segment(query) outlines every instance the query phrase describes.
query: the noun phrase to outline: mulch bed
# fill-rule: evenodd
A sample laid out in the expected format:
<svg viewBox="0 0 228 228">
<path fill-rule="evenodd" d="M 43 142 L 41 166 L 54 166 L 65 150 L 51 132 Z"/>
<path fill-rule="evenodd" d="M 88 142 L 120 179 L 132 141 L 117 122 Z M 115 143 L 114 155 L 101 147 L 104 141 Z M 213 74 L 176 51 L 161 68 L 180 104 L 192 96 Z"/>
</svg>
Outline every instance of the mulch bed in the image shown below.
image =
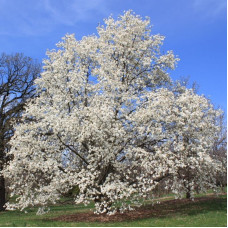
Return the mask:
<svg viewBox="0 0 228 228">
<path fill-rule="evenodd" d="M 183 208 L 189 207 L 187 206 L 191 204 L 195 204 L 198 202 L 206 201 L 215 199 L 219 199 L 217 197 L 213 196 L 206 196 L 208 197 L 203 197 L 195 198 L 194 201 L 186 199 L 182 199 L 170 200 L 160 202 L 160 204 L 148 205 L 143 206 L 139 208 L 135 208 L 135 210 L 133 211 L 128 211 L 123 214 L 122 214 L 118 212 L 116 214 L 108 216 L 109 215 L 102 214 L 98 214 L 100 215 L 95 214 L 91 211 L 87 212 L 82 212 L 75 214 L 68 215 L 64 215 L 51 219 L 56 221 L 73 222 L 113 222 L 132 221 L 138 219 L 156 217 L 163 217 L 180 211 L 183 212 Z"/>
</svg>

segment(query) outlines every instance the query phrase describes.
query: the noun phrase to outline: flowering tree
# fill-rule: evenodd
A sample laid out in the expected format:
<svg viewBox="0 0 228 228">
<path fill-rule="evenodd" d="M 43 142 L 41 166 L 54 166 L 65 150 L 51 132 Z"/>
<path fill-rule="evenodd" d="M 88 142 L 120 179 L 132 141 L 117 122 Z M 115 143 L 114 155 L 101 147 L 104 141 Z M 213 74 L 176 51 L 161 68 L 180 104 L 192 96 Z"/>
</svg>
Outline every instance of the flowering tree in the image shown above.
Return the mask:
<svg viewBox="0 0 228 228">
<path fill-rule="evenodd" d="M 218 114 L 204 97 L 199 96 L 186 89 L 181 93 L 172 92 L 168 86 L 171 80 L 166 70 L 173 69 L 178 60 L 171 51 L 163 55 L 159 51 L 165 37 L 158 35 L 151 35 L 150 20 L 143 20 L 129 11 L 115 21 L 112 17 L 105 20 L 105 26 L 98 27 L 98 36 L 83 37 L 80 41 L 75 40 L 74 35 L 66 35 L 58 45 L 59 49 L 47 53 L 48 59 L 44 61 L 44 71 L 41 78 L 35 80 L 39 97 L 27 104 L 27 108 L 24 114 L 24 123 L 16 127 L 16 132 L 11 142 L 14 159 L 3 173 L 13 179 L 12 194 L 18 196 L 18 203 L 14 205 L 8 204 L 8 208 L 24 208 L 30 205 L 46 205 L 59 199 L 60 195 L 74 186 L 79 186 L 80 192 L 75 201 L 77 203 L 94 201 L 97 213 L 114 213 L 121 202 L 120 210 L 125 210 L 124 199 L 136 200 L 147 197 L 161 180 L 167 179 L 173 179 L 173 190 L 184 191 L 179 186 L 178 172 L 189 164 L 192 153 L 196 153 L 192 165 L 201 170 L 202 178 L 207 182 L 207 167 L 212 165 L 213 161 L 208 158 L 207 151 L 210 146 L 210 137 L 216 136 L 216 126 L 212 120 Z M 191 136 L 191 140 L 187 140 L 187 136 Z M 200 167 L 201 162 L 206 165 Z"/>
<path fill-rule="evenodd" d="M 173 157 L 173 164 L 175 164 L 170 171 L 172 173 L 167 181 L 167 188 L 170 188 L 177 196 L 181 197 L 185 193 L 187 198 L 194 198 L 194 191 L 205 191 L 209 188 L 215 188 L 216 178 L 216 174 L 218 170 L 222 170 L 221 162 L 211 156 L 211 152 L 214 144 L 214 140 L 216 140 L 220 131 L 220 127 L 216 118 L 222 114 L 220 110 L 215 110 L 209 100 L 202 96 L 195 94 L 193 90 L 188 90 L 184 89 L 184 93 L 182 90 L 178 95 L 174 102 L 173 117 L 169 116 L 173 121 L 173 131 L 168 135 L 172 136 L 170 151 Z"/>
</svg>

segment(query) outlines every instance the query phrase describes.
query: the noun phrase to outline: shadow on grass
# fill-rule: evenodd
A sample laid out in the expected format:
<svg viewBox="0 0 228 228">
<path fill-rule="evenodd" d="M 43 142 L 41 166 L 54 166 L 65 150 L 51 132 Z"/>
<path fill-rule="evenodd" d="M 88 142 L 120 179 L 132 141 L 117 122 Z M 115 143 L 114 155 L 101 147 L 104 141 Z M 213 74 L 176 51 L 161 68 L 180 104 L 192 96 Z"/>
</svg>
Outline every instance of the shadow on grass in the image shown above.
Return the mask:
<svg viewBox="0 0 228 228">
<path fill-rule="evenodd" d="M 219 197 L 209 196 L 211 197 L 200 197 L 195 199 L 194 201 L 185 199 L 177 200 L 170 200 L 164 201 L 159 204 L 152 205 L 150 204 L 144 206 L 136 209 L 137 210 L 127 212 L 123 214 L 117 213 L 111 216 L 103 215 L 97 215 L 90 211 L 69 215 L 64 215 L 51 219 L 56 221 L 73 222 L 118 222 L 131 221 L 146 218 L 166 218 L 176 216 L 193 216 L 199 214 L 205 213 L 212 212 L 226 211 L 227 204 L 225 196 L 223 198 Z"/>
<path fill-rule="evenodd" d="M 226 211 L 227 205 L 227 201 L 225 197 L 224 198 L 210 197 L 200 197 L 193 200 L 195 201 L 185 199 L 179 200 L 171 200 L 165 201 L 160 204 L 152 205 L 154 206 L 150 205 L 145 206 L 145 209 L 152 210 L 150 211 L 154 213 L 150 215 L 153 217 L 163 217 L 172 216 L 175 214 L 187 215 L 191 216 L 192 215 L 196 215 L 202 213 L 206 213 L 216 211 Z"/>
</svg>

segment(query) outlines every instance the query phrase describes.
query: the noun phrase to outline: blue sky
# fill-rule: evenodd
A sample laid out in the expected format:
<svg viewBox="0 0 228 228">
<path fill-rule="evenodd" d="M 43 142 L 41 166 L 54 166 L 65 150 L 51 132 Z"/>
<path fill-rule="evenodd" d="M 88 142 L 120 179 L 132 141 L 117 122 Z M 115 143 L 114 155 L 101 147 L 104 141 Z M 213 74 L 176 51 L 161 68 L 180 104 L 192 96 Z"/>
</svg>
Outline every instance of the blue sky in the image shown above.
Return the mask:
<svg viewBox="0 0 228 228">
<path fill-rule="evenodd" d="M 186 1 L 182 0 L 0 0 L 0 52 L 10 53 L 21 52 L 41 62 L 45 55 L 46 50 L 55 48 L 55 44 L 67 33 L 74 33 L 77 39 L 90 34 L 96 33 L 96 26 L 111 14 L 116 18 L 118 15 L 123 14 L 123 11 L 131 9 L 142 17 L 149 16 L 153 27 L 152 34 L 160 33 L 166 37 L 163 48 L 164 51 L 171 50 L 181 59 L 176 70 L 171 73 L 172 78 L 190 77 L 191 81 L 196 81 L 200 87 L 199 93 L 204 94 L 212 100 L 215 105 L 220 106 L 226 111 L 227 105 L 227 20 L 226 8 L 227 6 L 226 0 L 190 0 Z"/>
</svg>

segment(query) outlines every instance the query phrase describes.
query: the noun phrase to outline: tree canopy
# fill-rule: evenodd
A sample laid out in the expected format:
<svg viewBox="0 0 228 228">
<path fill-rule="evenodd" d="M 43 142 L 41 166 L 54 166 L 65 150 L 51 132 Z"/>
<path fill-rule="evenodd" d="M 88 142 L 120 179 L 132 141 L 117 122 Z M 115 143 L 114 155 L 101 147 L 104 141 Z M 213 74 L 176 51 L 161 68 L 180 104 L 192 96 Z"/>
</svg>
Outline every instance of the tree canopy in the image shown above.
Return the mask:
<svg viewBox="0 0 228 228">
<path fill-rule="evenodd" d="M 75 203 L 88 203 L 94 200 L 97 213 L 115 213 L 117 209 L 123 211 L 130 208 L 124 203 L 126 199 L 136 202 L 141 198 L 152 197 L 153 191 L 161 181 L 166 181 L 171 187 L 172 191 L 178 195 L 189 193 L 192 198 L 195 186 L 201 190 L 209 186 L 214 187 L 214 175 L 220 167 L 219 163 L 209 155 L 219 128 L 215 121 L 221 113 L 213 108 L 209 100 L 182 86 L 173 88 L 169 72 L 174 69 L 178 59 L 172 51 L 162 54 L 161 47 L 163 43 L 164 37 L 158 34 L 152 36 L 149 18 L 144 19 L 129 11 L 115 20 L 111 17 L 105 20 L 105 25 L 97 27 L 98 35 L 87 36 L 77 41 L 73 35 L 66 35 L 61 42 L 57 44 L 58 50 L 47 51 L 48 59 L 44 60 L 43 74 L 35 82 L 39 96 L 28 103 L 23 116 L 24 122 L 17 126 L 15 134 L 11 142 L 12 147 L 10 152 L 14 159 L 5 170 L 5 174 L 13 179 L 12 194 L 19 196 L 17 204 L 7 204 L 8 208 L 19 208 L 23 209 L 30 205 L 45 205 L 56 202 L 62 194 L 75 186 L 79 186 L 80 192 L 75 199 Z"/>
</svg>

